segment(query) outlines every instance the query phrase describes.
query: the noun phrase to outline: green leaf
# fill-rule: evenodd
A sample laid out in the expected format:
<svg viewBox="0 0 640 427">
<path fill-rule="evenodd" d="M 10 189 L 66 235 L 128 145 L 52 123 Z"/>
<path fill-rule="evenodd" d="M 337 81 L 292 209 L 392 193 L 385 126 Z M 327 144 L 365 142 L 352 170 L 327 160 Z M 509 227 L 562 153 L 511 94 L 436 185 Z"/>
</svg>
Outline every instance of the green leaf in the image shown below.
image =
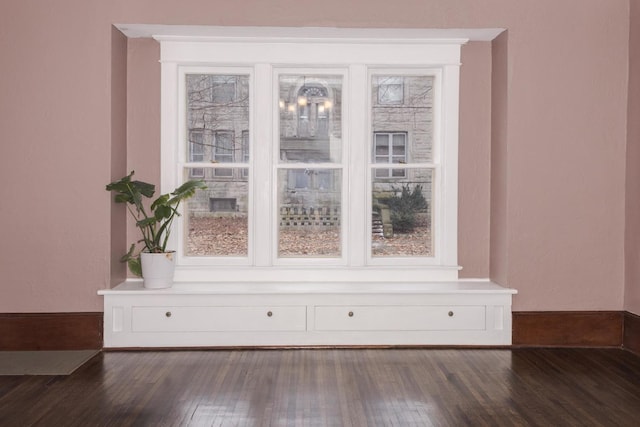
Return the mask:
<svg viewBox="0 0 640 427">
<path fill-rule="evenodd" d="M 162 205 L 163 206 L 157 206 L 154 213 L 156 219 L 159 221 L 166 218 L 167 219 L 171 218 L 172 215 L 174 211 L 170 206 L 166 206 Z"/>
<path fill-rule="evenodd" d="M 130 271 L 135 275 L 142 278 L 142 274 L 140 258 L 139 256 L 134 258 L 130 258 L 128 261 L 128 266 Z"/>
<path fill-rule="evenodd" d="M 166 194 L 159 196 L 152 204 L 150 208 L 153 211 L 160 206 L 162 206 L 166 205 L 167 201 L 169 200 L 170 196 L 169 194 Z"/>
<path fill-rule="evenodd" d="M 169 200 L 168 204 L 172 205 L 180 203 L 181 201 L 189 198 L 193 196 L 198 188 L 203 190 L 207 188 L 202 180 L 191 180 L 186 182 L 179 187 L 171 194 L 175 197 Z"/>
<path fill-rule="evenodd" d="M 140 181 L 133 181 L 131 184 L 137 193 L 138 192 L 144 196 L 148 198 L 154 197 L 153 196 L 155 192 L 155 185 L 148 183 Z"/>
<path fill-rule="evenodd" d="M 117 181 L 115 181 L 107 185 L 106 188 L 107 191 L 126 192 L 128 188 L 128 184 L 131 182 L 131 178 L 134 173 L 134 171 L 132 171 L 129 175 L 124 177 Z"/>
<path fill-rule="evenodd" d="M 136 244 L 132 244 L 129 250 L 126 254 L 121 257 L 120 262 L 126 262 L 128 266 L 130 271 L 135 275 L 140 277 L 142 276 L 140 260 L 140 254 L 135 254 Z"/>
<path fill-rule="evenodd" d="M 136 249 L 136 243 L 132 244 L 129 250 L 126 254 L 121 257 L 120 262 L 128 262 L 133 256 L 134 258 L 135 247 Z"/>
<path fill-rule="evenodd" d="M 133 201 L 133 197 L 129 194 L 123 193 L 119 193 L 121 194 L 117 194 L 114 198 L 114 201 L 117 203 L 132 203 Z"/>
<path fill-rule="evenodd" d="M 136 226 L 140 228 L 148 227 L 158 223 L 158 220 L 154 217 L 148 217 L 150 218 L 145 218 L 136 222 Z"/>
</svg>

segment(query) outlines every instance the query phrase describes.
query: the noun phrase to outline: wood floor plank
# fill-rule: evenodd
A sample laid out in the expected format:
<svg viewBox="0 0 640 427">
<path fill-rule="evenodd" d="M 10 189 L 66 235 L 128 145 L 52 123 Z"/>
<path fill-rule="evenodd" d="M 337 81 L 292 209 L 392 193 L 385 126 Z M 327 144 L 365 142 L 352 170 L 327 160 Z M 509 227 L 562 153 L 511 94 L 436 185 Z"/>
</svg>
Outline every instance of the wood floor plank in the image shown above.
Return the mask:
<svg viewBox="0 0 640 427">
<path fill-rule="evenodd" d="M 94 358 L 70 376 L 42 377 L 0 377 L 0 425 L 5 426 L 456 426 L 464 425 L 479 426 L 636 426 L 640 417 L 640 356 L 617 349 L 339 349 L 176 351 L 152 352 L 106 352 Z"/>
</svg>

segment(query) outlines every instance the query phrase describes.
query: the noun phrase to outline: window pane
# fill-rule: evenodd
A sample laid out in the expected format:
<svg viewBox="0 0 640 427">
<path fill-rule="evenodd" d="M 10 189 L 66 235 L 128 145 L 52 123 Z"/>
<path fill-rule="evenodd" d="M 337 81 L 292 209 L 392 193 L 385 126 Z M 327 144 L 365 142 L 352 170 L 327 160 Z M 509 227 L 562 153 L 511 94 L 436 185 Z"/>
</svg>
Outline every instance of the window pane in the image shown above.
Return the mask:
<svg viewBox="0 0 640 427">
<path fill-rule="evenodd" d="M 342 76 L 312 75 L 281 75 L 279 79 L 280 135 L 280 158 L 282 162 L 302 162 L 307 163 L 330 162 L 340 162 L 342 149 L 342 127 L 341 118 L 342 96 Z"/>
<path fill-rule="evenodd" d="M 190 132 L 189 145 L 189 157 L 188 161 L 193 163 L 202 162 L 204 161 L 204 132 L 201 130 L 194 130 Z M 191 168 L 190 171 L 190 178 L 204 178 L 204 168 Z"/>
<path fill-rule="evenodd" d="M 215 133 L 214 138 L 214 157 L 212 160 L 216 163 L 230 163 L 234 162 L 234 152 L 235 150 L 232 132 L 220 131 Z M 215 175 L 221 177 L 230 177 L 233 175 L 231 169 L 220 168 L 215 170 Z"/>
<path fill-rule="evenodd" d="M 378 104 L 386 105 L 393 104 L 402 104 L 403 100 L 404 84 L 402 77 L 386 76 L 378 76 L 373 80 L 376 82 L 377 92 L 377 100 Z"/>
<path fill-rule="evenodd" d="M 278 253 L 280 257 L 339 257 L 341 253 L 341 200 L 342 174 L 340 170 L 318 169 L 279 169 L 278 174 Z"/>
<path fill-rule="evenodd" d="M 231 132 L 216 132 L 214 140 L 214 160 L 217 162 L 234 162 L 234 151 L 233 136 Z"/>
<path fill-rule="evenodd" d="M 379 133 L 375 135 L 375 149 L 376 157 L 381 156 L 385 156 L 377 161 L 376 159 L 376 163 L 381 162 L 385 163 L 384 157 L 388 156 L 389 152 L 389 148 L 388 144 L 389 134 L 385 133 Z"/>
<path fill-rule="evenodd" d="M 393 144 L 393 154 L 406 154 L 406 163 L 423 163 L 432 161 L 433 113 L 433 88 L 434 78 L 430 76 L 387 76 L 375 75 L 372 79 L 372 124 L 374 134 L 385 133 L 391 136 Z M 399 98 L 399 92 L 392 88 L 402 82 L 403 97 Z M 400 141 L 406 137 L 405 143 Z M 397 152 L 399 148 L 403 152 Z M 378 163 L 377 159 L 373 160 Z"/>
<path fill-rule="evenodd" d="M 214 175 L 211 168 L 200 168 L 205 170 L 205 178 L 206 190 L 198 190 L 195 195 L 185 203 L 185 223 L 187 228 L 185 245 L 187 256 L 248 256 L 248 169 L 242 168 L 226 169 L 232 178 L 220 178 Z M 187 170 L 185 174 L 193 177 L 193 170 Z"/>
<path fill-rule="evenodd" d="M 249 130 L 249 79 L 247 75 L 186 74 L 187 106 L 186 126 L 188 142 L 186 154 L 191 161 L 242 162 L 248 161 L 248 150 L 247 157 L 243 159 L 243 141 Z M 196 161 L 195 155 L 203 157 Z"/>
<path fill-rule="evenodd" d="M 236 96 L 236 83 L 239 76 L 221 75 L 213 75 L 211 78 L 211 98 L 212 102 L 219 105 L 233 103 Z"/>
<path fill-rule="evenodd" d="M 382 132 L 376 132 L 374 136 L 375 154 L 374 163 L 383 163 L 402 164 L 406 163 L 406 133 Z M 380 178 L 396 178 L 405 176 L 405 171 L 402 169 L 387 170 L 389 169 L 376 169 L 375 173 L 375 177 Z M 392 143 L 391 152 L 389 150 L 389 139 Z"/>
<path fill-rule="evenodd" d="M 404 156 L 405 154 L 406 142 L 406 134 L 395 133 L 394 135 L 393 133 L 393 155 L 399 155 Z"/>
<path fill-rule="evenodd" d="M 377 169 L 372 187 L 372 253 L 374 257 L 397 256 L 433 256 L 432 242 L 431 223 L 433 184 L 433 171 L 429 169 L 410 168 L 399 170 Z M 401 179 L 391 181 L 379 178 L 383 171 L 386 177 L 390 175 L 396 176 L 396 170 L 403 174 Z"/>
</svg>

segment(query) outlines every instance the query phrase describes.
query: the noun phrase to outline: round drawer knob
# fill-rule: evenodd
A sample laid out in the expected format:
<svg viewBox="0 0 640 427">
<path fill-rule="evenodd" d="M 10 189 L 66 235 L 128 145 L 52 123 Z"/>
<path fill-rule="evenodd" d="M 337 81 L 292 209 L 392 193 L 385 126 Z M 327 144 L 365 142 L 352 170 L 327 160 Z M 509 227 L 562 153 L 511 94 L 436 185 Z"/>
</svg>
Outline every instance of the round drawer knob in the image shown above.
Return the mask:
<svg viewBox="0 0 640 427">
<path fill-rule="evenodd" d="M 268 317 L 272 317 L 273 315 L 272 311 L 268 311 L 267 314 Z"/>
<path fill-rule="evenodd" d="M 448 314 L 449 317 L 453 317 L 454 316 L 454 312 L 453 311 L 449 311 Z"/>
<path fill-rule="evenodd" d="M 165 314 L 166 317 L 168 318 L 172 316 L 172 313 L 169 311 L 168 310 Z"/>
<path fill-rule="evenodd" d="M 348 314 L 349 317 L 353 317 L 354 316 L 354 312 L 353 311 L 349 311 Z"/>
</svg>

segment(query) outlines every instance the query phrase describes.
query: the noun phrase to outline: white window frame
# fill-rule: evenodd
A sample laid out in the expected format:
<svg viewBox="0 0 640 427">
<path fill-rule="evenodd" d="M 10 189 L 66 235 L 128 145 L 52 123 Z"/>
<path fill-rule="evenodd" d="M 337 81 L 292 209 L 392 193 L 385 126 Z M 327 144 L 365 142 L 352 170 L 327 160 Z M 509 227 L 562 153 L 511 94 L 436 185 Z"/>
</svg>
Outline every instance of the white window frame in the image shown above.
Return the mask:
<svg viewBox="0 0 640 427">
<path fill-rule="evenodd" d="M 248 74 L 250 79 L 250 133 L 249 252 L 248 257 L 184 257 L 182 226 L 177 222 L 169 246 L 178 248 L 176 281 L 249 281 L 254 280 L 287 281 L 405 281 L 456 280 L 459 268 L 457 264 L 457 157 L 460 48 L 468 39 L 435 39 L 428 33 L 384 32 L 385 37 L 374 36 L 375 32 L 347 29 L 319 35 L 311 29 L 277 29 L 266 32 L 256 29 L 227 36 L 222 28 L 205 35 L 165 35 L 153 37 L 161 43 L 162 83 L 162 116 L 161 191 L 173 190 L 184 176 L 184 168 L 191 166 L 185 159 L 184 99 L 181 78 L 186 70 L 230 74 Z M 274 232 L 277 228 L 274 209 L 276 173 L 278 99 L 274 96 L 274 76 L 277 70 L 306 69 L 319 74 L 341 69 L 346 75 L 343 88 L 343 179 L 347 188 L 343 193 L 343 256 L 339 259 L 276 259 Z M 371 213 L 371 174 L 372 132 L 369 120 L 372 102 L 371 75 L 388 72 L 394 75 L 424 73 L 435 75 L 433 161 L 429 166 L 435 169 L 432 203 L 434 257 L 415 258 L 403 257 L 371 257 L 371 219 L 364 220 L 353 212 Z M 230 163 L 225 167 L 247 167 L 246 163 Z M 313 164 L 312 167 L 335 167 L 334 164 Z"/>
</svg>

